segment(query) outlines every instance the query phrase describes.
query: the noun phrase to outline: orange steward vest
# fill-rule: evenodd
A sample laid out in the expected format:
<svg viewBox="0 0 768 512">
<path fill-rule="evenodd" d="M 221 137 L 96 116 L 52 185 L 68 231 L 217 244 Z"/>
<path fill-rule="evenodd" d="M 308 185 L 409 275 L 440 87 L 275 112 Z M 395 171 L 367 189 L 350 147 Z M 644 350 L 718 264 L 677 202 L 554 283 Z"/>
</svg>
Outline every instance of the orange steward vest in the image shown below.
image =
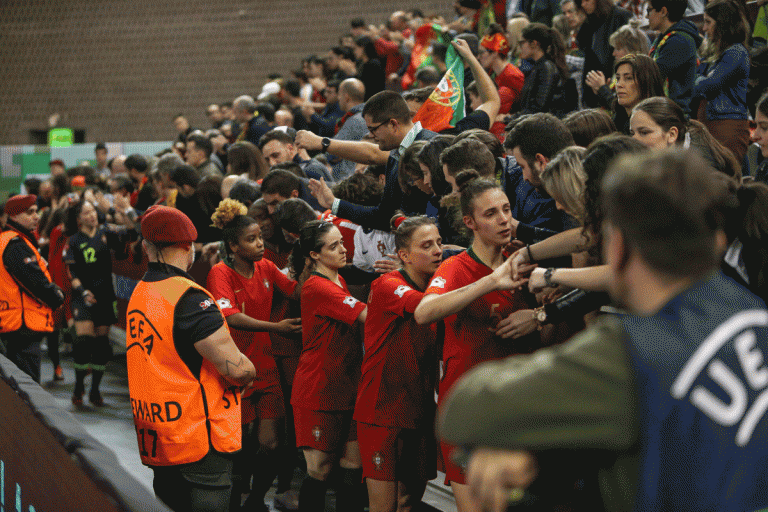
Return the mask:
<svg viewBox="0 0 768 512">
<path fill-rule="evenodd" d="M 5 333 L 17 331 L 24 325 L 30 330 L 38 332 L 53 332 L 53 326 L 52 309 L 24 291 L 7 271 L 2 263 L 2 256 L 9 242 L 19 236 L 32 250 L 39 266 L 48 280 L 52 282 L 46 263 L 39 253 L 29 240 L 15 231 L 10 230 L 0 233 L 0 291 L 0 333 Z"/>
<path fill-rule="evenodd" d="M 177 302 L 188 289 L 193 288 L 204 291 L 215 305 L 215 300 L 208 291 L 187 278 L 175 276 L 156 282 L 140 281 L 134 290 L 128 305 L 126 334 L 129 393 L 142 463 L 151 466 L 168 466 L 195 462 L 203 458 L 211 448 L 223 453 L 237 452 L 241 447 L 241 416 L 239 388 L 228 384 L 210 361 L 204 359 L 198 380 L 176 352 L 173 336 L 173 319 Z"/>
</svg>

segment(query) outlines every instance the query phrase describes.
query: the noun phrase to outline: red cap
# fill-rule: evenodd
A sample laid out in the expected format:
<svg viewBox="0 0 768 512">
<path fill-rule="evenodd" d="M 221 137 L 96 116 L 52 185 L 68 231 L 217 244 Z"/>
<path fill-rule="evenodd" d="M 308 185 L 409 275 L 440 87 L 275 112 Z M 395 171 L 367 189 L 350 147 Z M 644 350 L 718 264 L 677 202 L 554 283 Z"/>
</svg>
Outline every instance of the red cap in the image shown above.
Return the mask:
<svg viewBox="0 0 768 512">
<path fill-rule="evenodd" d="M 141 220 L 141 229 L 143 237 L 148 241 L 154 244 L 174 244 L 189 243 L 195 241 L 197 237 L 197 231 L 191 220 L 183 213 L 177 209 L 165 206 L 156 205 L 149 208 L 143 216 Z"/>
<path fill-rule="evenodd" d="M 85 176 L 73 176 L 71 180 L 71 186 L 74 187 L 83 187 L 83 189 L 86 185 Z"/>
<path fill-rule="evenodd" d="M 32 206 L 36 204 L 36 196 L 31 194 L 26 195 L 17 195 L 8 199 L 4 207 L 4 212 L 11 217 L 25 212 Z"/>
</svg>

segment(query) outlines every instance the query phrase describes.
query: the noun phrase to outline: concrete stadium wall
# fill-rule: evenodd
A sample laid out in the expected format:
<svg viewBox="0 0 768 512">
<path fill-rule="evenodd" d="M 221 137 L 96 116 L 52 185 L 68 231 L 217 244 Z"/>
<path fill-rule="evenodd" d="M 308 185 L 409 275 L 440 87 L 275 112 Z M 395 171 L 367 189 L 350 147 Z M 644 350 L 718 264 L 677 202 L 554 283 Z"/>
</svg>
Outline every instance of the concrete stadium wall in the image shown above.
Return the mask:
<svg viewBox="0 0 768 512">
<path fill-rule="evenodd" d="M 382 23 L 394 10 L 415 7 L 447 16 L 452 13 L 452 0 L 391 0 L 387 2 L 324 0 L 3 0 L 0 10 L 0 145 L 29 144 L 29 130 L 46 129 L 49 115 L 60 112 L 63 126 L 86 130 L 86 142 L 160 140 L 172 139 L 175 135 L 171 120 L 176 113 L 186 112 L 193 126 L 209 127 L 203 111 L 208 103 L 230 100 L 242 93 L 257 94 L 270 72 L 288 75 L 306 55 L 327 51 L 349 27 L 350 18 L 361 16 L 369 23 Z"/>
</svg>

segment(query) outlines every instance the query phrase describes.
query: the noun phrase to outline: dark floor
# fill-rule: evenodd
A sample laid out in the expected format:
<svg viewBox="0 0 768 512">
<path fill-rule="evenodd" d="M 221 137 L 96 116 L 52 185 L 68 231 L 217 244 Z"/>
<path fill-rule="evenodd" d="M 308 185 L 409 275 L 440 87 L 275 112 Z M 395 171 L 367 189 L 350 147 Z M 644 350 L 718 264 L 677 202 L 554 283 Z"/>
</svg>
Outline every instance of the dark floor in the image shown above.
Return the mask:
<svg viewBox="0 0 768 512">
<path fill-rule="evenodd" d="M 151 491 L 152 471 L 141 463 L 138 452 L 130 405 L 128 397 L 126 367 L 124 354 L 117 353 L 109 364 L 101 386 L 101 392 L 106 405 L 98 409 L 91 406 L 85 399 L 85 405 L 77 408 L 71 403 L 71 396 L 74 386 L 74 373 L 72 358 L 65 356 L 61 358 L 65 379 L 62 383 L 53 381 L 53 368 L 49 359 L 44 356 L 42 366 L 42 386 L 52 394 L 59 406 L 72 412 L 77 420 L 81 422 L 88 432 L 112 450 L 126 470 Z M 423 500 L 423 511 L 431 511 L 456 512 L 456 506 L 450 491 L 442 485 L 443 474 L 439 474 L 437 479 L 429 484 Z M 272 511 L 274 492 L 274 486 L 267 495 L 265 502 Z M 327 496 L 327 510 L 335 511 L 333 492 Z M 293 482 L 293 487 L 297 490 L 302 477 L 298 470 Z M 91 386 L 87 378 L 86 391 Z"/>
</svg>

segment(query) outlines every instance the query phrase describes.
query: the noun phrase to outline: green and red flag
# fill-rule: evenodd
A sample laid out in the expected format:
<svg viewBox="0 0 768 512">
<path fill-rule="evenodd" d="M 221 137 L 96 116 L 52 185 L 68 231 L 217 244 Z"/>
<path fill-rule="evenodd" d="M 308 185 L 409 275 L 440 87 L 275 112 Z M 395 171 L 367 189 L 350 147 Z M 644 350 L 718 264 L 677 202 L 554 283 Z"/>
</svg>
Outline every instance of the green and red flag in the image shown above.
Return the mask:
<svg viewBox="0 0 768 512">
<path fill-rule="evenodd" d="M 481 38 L 488 33 L 490 25 L 496 22 L 493 2 L 486 0 L 482 0 L 482 4 L 481 8 L 478 12 L 477 24 L 476 31 L 479 37 Z"/>
<path fill-rule="evenodd" d="M 423 128 L 437 132 L 450 128 L 455 127 L 456 123 L 465 116 L 465 98 L 463 86 L 464 82 L 464 64 L 462 59 L 457 53 L 453 46 L 449 45 L 446 57 L 447 70 L 438 85 L 413 118 L 413 122 L 420 121 Z"/>
<path fill-rule="evenodd" d="M 425 23 L 416 30 L 414 34 L 414 45 L 411 51 L 411 59 L 408 68 L 402 78 L 401 85 L 403 90 L 410 89 L 414 81 L 416 71 L 427 65 L 433 65 L 432 58 L 430 51 L 430 46 L 433 41 L 442 39 L 441 27 L 436 24 Z"/>
</svg>

